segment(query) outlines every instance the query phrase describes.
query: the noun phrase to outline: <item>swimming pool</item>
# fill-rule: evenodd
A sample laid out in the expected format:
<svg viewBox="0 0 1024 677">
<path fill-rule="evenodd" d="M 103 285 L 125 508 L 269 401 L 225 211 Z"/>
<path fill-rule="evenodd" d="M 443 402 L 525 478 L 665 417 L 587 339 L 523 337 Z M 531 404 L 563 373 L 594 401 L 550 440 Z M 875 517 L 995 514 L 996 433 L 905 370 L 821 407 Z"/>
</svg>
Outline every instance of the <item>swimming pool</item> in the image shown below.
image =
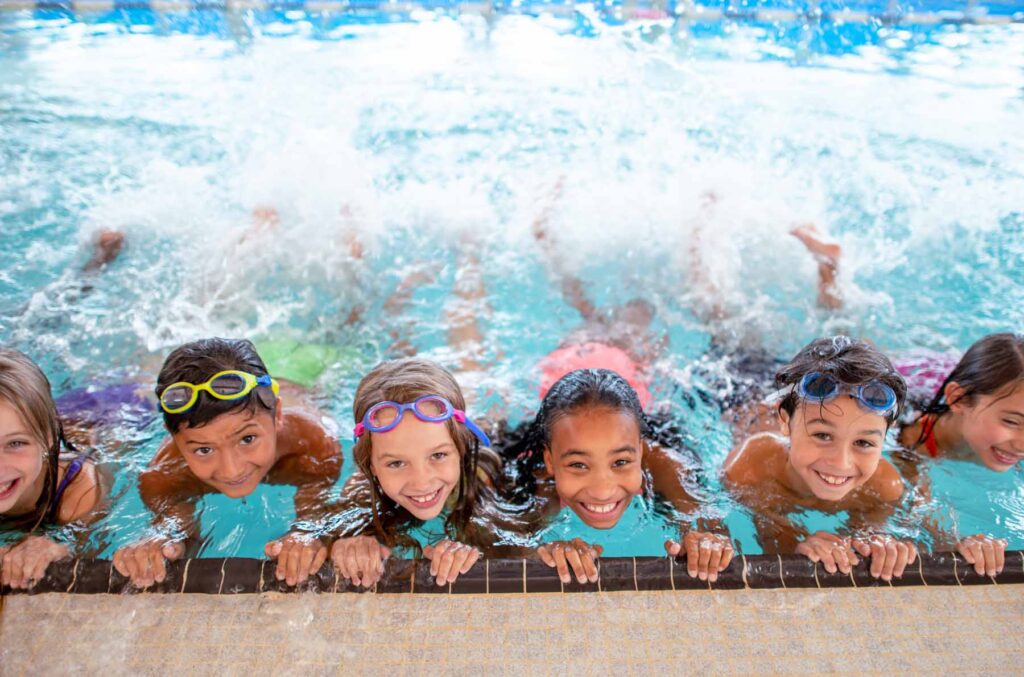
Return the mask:
<svg viewBox="0 0 1024 677">
<path fill-rule="evenodd" d="M 571 269 L 604 306 L 644 297 L 656 307 L 654 334 L 669 336 L 669 349 L 657 360 L 655 394 L 678 414 L 688 441 L 708 468 L 709 491 L 744 553 L 758 552 L 750 517 L 717 491 L 716 472 L 732 441 L 692 364 L 707 354 L 712 329 L 693 311 L 702 298 L 685 280 L 693 264 L 687 243 L 700 197 L 713 190 L 720 205 L 704 257 L 733 314 L 719 331 L 786 357 L 813 336 L 843 331 L 864 335 L 886 349 L 961 349 L 985 333 L 1024 326 L 1024 228 L 1023 195 L 1024 31 L 1020 24 L 990 25 L 672 20 L 654 13 L 630 20 L 612 5 L 535 15 L 493 15 L 420 10 L 320 12 L 275 5 L 266 10 L 172 12 L 118 5 L 113 12 L 0 11 L 0 111 L 4 245 L 0 254 L 0 341 L 31 353 L 50 374 L 57 392 L 110 379 L 152 382 L 156 360 L 181 341 L 208 335 L 238 335 L 357 347 L 319 381 L 316 401 L 347 430 L 355 384 L 396 335 L 428 356 L 452 364 L 442 309 L 451 295 L 458 246 L 476 249 L 486 263 L 485 354 L 491 364 L 477 391 L 477 407 L 503 403 L 500 413 L 514 423 L 532 412 L 538 399 L 535 364 L 580 323 L 544 272 L 530 238 L 530 223 L 562 176 L 566 188 L 552 218 Z M 956 462 L 932 468 L 934 500 L 895 517 L 895 531 L 928 540 L 917 528 L 925 514 L 962 533 L 988 531 L 1009 537 L 1011 550 L 1024 548 L 1024 492 L 1019 471 L 998 476 Z M 259 556 L 267 539 L 285 532 L 293 516 L 291 489 L 267 487 L 243 502 L 213 497 L 201 506 L 207 556 Z M 149 522 L 133 481 L 160 443 L 159 425 L 121 431 L 110 456 L 117 478 L 115 506 L 96 534 L 104 555 L 134 538 Z M 813 220 L 843 242 L 850 293 L 842 313 L 828 315 L 814 308 L 814 264 L 785 234 L 793 222 Z M 567 511 L 547 533 L 594 538 L 614 556 L 658 555 L 674 528 L 639 498 L 614 532 L 591 532 Z M 89 235 L 100 226 L 124 230 L 130 243 L 122 258 L 80 295 L 74 273 Z M 418 267 L 427 277 L 400 318 L 387 314 L 383 301 L 399 279 Z M 253 208 L 275 206 L 283 226 L 274 238 L 244 237 Z M 358 263 L 336 237 L 349 226 L 358 230 L 369 253 Z M 1014 4 L 992 4 L 987 15 L 1013 18 Z M 833 523 L 827 516 L 808 514 L 803 522 L 814 529 Z M 344 322 L 355 304 L 367 306 L 360 323 Z"/>
</svg>

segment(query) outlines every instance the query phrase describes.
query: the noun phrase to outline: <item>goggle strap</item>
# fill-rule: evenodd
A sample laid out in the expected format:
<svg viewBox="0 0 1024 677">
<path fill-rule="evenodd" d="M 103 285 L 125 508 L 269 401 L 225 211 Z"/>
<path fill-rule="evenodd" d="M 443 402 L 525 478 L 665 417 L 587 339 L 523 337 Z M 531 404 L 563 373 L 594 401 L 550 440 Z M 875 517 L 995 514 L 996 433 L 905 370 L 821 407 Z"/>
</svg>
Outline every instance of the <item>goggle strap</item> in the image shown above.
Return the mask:
<svg viewBox="0 0 1024 677">
<path fill-rule="evenodd" d="M 489 448 L 492 446 L 488 436 L 474 423 L 463 414 L 462 416 L 463 420 L 459 423 L 463 423 L 467 429 L 475 435 L 485 447 Z"/>
</svg>

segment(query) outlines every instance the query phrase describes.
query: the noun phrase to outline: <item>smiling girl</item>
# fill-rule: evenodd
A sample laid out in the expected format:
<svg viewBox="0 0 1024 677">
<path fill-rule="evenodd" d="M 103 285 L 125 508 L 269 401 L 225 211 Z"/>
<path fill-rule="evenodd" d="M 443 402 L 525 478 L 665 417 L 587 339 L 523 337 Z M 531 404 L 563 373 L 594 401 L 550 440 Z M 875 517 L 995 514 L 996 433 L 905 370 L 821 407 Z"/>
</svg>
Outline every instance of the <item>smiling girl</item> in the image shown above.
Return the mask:
<svg viewBox="0 0 1024 677">
<path fill-rule="evenodd" d="M 906 384 L 885 356 L 867 343 L 842 336 L 813 340 L 776 374 L 778 432 L 761 432 L 751 436 L 729 454 L 723 468 L 725 483 L 737 499 L 751 508 L 760 544 L 766 553 L 802 553 L 816 562 L 821 561 L 829 572 L 839 570 L 847 574 L 862 556 L 871 558 L 871 575 L 887 580 L 899 576 L 917 557 L 917 548 L 912 542 L 900 542 L 880 530 L 904 494 L 903 482 L 896 468 L 881 456 L 886 433 L 897 418 L 906 396 Z M 809 509 L 833 514 L 847 512 L 850 537 L 824 532 L 809 535 L 789 520 L 790 514 Z"/>
<path fill-rule="evenodd" d="M 354 411 L 356 424 L 353 454 L 358 470 L 345 486 L 347 523 L 341 526 L 347 537 L 336 540 L 330 555 L 339 574 L 357 585 L 372 586 L 383 572 L 383 562 L 396 546 L 418 550 L 420 544 L 408 534 L 411 529 L 442 516 L 444 537 L 423 547 L 423 553 L 431 562 L 431 575 L 443 586 L 469 570 L 481 555 L 480 548 L 494 544 L 495 537 L 488 520 L 501 467 L 486 434 L 466 415 L 464 395 L 452 374 L 434 362 L 414 357 L 381 363 L 362 379 L 355 394 Z"/>
<path fill-rule="evenodd" d="M 650 490 L 670 503 L 683 520 L 695 517 L 700 507 L 684 485 L 692 470 L 672 448 L 677 445 L 671 430 L 658 431 L 643 411 L 637 393 L 620 374 L 606 369 L 578 369 L 563 376 L 548 391 L 534 420 L 529 424 L 522 439 L 509 444 L 501 453 L 514 468 L 520 497 L 535 499 L 537 507 L 548 521 L 567 506 L 587 525 L 596 529 L 611 529 L 617 524 L 634 497 Z M 674 556 L 685 550 L 689 575 L 715 581 L 720 571 L 727 567 L 734 553 L 728 536 L 710 532 L 711 527 L 690 529 L 683 526 L 680 540 L 665 543 L 668 553 Z M 570 568 L 580 582 L 597 581 L 596 561 L 602 550 L 601 546 L 577 539 L 543 544 L 536 553 L 548 565 L 556 568 L 564 582 L 571 580 Z"/>
<path fill-rule="evenodd" d="M 0 583 L 15 588 L 26 588 L 43 577 L 49 564 L 70 555 L 69 547 L 37 532 L 46 527 L 88 521 L 102 502 L 104 491 L 99 473 L 87 453 L 79 453 L 66 440 L 46 376 L 27 356 L 14 350 L 0 348 L 0 529 L 22 531 L 29 534 L 12 546 L 0 547 Z"/>
</svg>

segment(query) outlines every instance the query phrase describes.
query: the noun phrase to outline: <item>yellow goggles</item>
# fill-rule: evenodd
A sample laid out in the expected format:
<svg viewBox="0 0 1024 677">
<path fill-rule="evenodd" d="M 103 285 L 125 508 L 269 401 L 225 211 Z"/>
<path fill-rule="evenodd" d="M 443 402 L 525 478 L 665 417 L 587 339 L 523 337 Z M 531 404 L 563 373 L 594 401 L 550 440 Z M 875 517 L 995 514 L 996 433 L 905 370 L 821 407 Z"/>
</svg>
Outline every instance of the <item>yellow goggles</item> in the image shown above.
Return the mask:
<svg viewBox="0 0 1024 677">
<path fill-rule="evenodd" d="M 160 403 L 163 411 L 169 414 L 177 414 L 187 411 L 195 405 L 200 392 L 204 392 L 219 400 L 234 400 L 243 398 L 258 387 L 270 387 L 276 398 L 279 392 L 279 386 L 276 380 L 267 375 L 257 376 L 241 371 L 229 370 L 217 373 L 205 383 L 199 384 L 180 382 L 169 385 L 160 396 Z"/>
</svg>

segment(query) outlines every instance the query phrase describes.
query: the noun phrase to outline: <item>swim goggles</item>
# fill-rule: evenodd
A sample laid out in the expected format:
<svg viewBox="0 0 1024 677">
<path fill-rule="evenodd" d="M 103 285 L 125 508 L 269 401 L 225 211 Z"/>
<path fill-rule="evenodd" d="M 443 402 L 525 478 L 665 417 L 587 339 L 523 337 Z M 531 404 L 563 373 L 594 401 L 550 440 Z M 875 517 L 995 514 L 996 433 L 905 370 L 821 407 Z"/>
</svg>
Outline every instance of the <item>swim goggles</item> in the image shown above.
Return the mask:
<svg viewBox="0 0 1024 677">
<path fill-rule="evenodd" d="M 825 402 L 833 399 L 843 393 L 848 394 L 854 398 L 865 408 L 873 412 L 884 415 L 894 410 L 897 400 L 895 392 L 891 387 L 877 380 L 854 386 L 842 383 L 831 375 L 818 372 L 814 372 L 804 375 L 798 385 L 796 391 L 801 399 L 812 402 Z"/>
<path fill-rule="evenodd" d="M 476 436 L 485 447 L 491 446 L 488 436 L 471 420 L 467 417 L 464 411 L 455 408 L 446 398 L 436 395 L 426 395 L 404 404 L 391 401 L 383 401 L 372 406 L 366 413 L 361 422 L 354 427 L 353 433 L 356 440 L 366 432 L 385 433 L 395 428 L 401 422 L 404 412 L 411 411 L 420 421 L 438 423 L 453 419 L 466 426 L 469 431 Z"/>
<path fill-rule="evenodd" d="M 186 382 L 179 382 L 169 385 L 160 396 L 160 403 L 163 411 L 169 414 L 178 414 L 188 410 L 195 405 L 200 392 L 205 392 L 214 398 L 220 400 L 234 400 L 243 398 L 258 387 L 270 387 L 275 397 L 279 394 L 278 382 L 266 374 L 258 377 L 242 371 L 228 370 L 217 373 L 206 382 L 201 384 L 194 384 Z"/>
</svg>

